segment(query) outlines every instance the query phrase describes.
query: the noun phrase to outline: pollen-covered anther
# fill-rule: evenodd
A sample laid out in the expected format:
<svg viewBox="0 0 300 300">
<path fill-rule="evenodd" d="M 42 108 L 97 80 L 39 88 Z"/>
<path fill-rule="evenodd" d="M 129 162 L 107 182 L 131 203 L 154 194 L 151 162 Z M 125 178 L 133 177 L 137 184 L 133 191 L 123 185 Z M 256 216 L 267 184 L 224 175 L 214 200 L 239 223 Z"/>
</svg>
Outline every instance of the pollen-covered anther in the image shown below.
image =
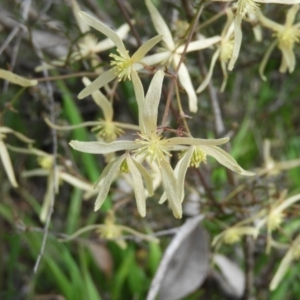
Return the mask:
<svg viewBox="0 0 300 300">
<path fill-rule="evenodd" d="M 37 160 L 39 165 L 44 169 L 48 170 L 52 168 L 53 162 L 53 157 L 51 156 L 41 156 L 43 157 L 38 157 Z"/>
<path fill-rule="evenodd" d="M 227 230 L 225 234 L 224 235 L 224 243 L 229 244 L 233 244 L 241 240 L 241 235 L 239 231 L 234 228 Z"/>
<path fill-rule="evenodd" d="M 259 5 L 253 0 L 239 0 L 237 4 L 237 14 L 242 15 L 240 16 L 244 17 L 246 13 L 254 13 L 259 9 Z"/>
<path fill-rule="evenodd" d="M 117 76 L 119 81 L 123 80 L 125 81 L 126 79 L 131 80 L 131 70 L 133 63 L 130 58 L 128 52 L 128 50 L 126 54 L 119 51 L 119 49 L 117 49 L 117 51 L 119 54 L 120 55 L 112 54 L 112 53 L 108 56 L 112 57 L 112 61 L 110 63 L 114 68 L 116 71 Z"/>
<path fill-rule="evenodd" d="M 220 61 L 223 62 L 227 63 L 230 59 L 232 55 L 234 44 L 234 39 L 231 39 L 227 41 L 222 43 L 220 57 Z"/>
<path fill-rule="evenodd" d="M 140 135 L 141 138 L 136 140 L 136 142 L 143 145 L 142 147 L 135 151 L 137 155 L 141 155 L 144 159 L 148 157 L 151 161 L 155 161 L 159 164 L 161 160 L 165 158 L 165 156 L 171 156 L 171 155 L 168 150 L 168 148 L 166 142 L 161 136 L 157 136 L 149 137 L 142 135 Z"/>
<path fill-rule="evenodd" d="M 279 228 L 280 224 L 282 223 L 284 218 L 284 214 L 282 212 L 276 213 L 278 212 L 271 212 L 268 219 L 269 226 L 272 231 L 278 228 Z"/>
<path fill-rule="evenodd" d="M 299 43 L 300 41 L 300 32 L 296 29 L 292 27 L 288 27 L 283 30 L 283 31 L 276 33 L 279 43 L 278 45 L 280 49 L 285 48 L 292 49 L 294 44 L 295 43 Z"/>
<path fill-rule="evenodd" d="M 196 147 L 192 155 L 190 162 L 190 167 L 194 167 L 198 168 L 201 162 L 207 163 L 206 162 L 206 153 L 205 153 L 198 147 Z"/>
<path fill-rule="evenodd" d="M 92 129 L 92 131 L 98 131 L 97 135 L 102 138 L 103 138 L 104 141 L 109 142 L 115 141 L 117 138 L 117 137 L 121 136 L 124 132 L 122 129 L 117 126 L 112 122 L 108 122 L 101 120 L 100 119 L 100 124 Z"/>
</svg>

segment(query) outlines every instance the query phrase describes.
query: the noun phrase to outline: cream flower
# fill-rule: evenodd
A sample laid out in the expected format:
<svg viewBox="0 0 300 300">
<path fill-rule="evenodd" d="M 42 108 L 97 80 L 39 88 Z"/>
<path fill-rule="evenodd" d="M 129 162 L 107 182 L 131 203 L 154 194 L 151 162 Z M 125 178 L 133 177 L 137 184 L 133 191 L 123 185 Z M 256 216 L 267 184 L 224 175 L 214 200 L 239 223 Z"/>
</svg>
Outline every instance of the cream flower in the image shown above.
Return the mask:
<svg viewBox="0 0 300 300">
<path fill-rule="evenodd" d="M 97 138 L 106 142 L 111 142 L 115 140 L 124 133 L 124 130 L 130 130 L 139 131 L 139 126 L 131 124 L 124 123 L 118 122 L 113 121 L 113 113 L 114 115 L 112 104 L 107 98 L 100 90 L 96 90 L 91 96 L 95 103 L 101 110 L 103 114 L 103 118 L 96 121 L 89 121 L 81 123 L 76 125 L 66 126 L 61 126 L 51 123 L 49 119 L 45 118 L 45 122 L 52 128 L 59 130 L 72 130 L 77 128 L 86 127 L 93 127 L 92 129 L 96 134 Z M 91 85 L 91 81 L 87 78 L 83 76 L 82 80 L 85 86 Z"/>
<path fill-rule="evenodd" d="M 181 45 L 177 45 L 174 41 L 171 33 L 167 25 L 162 17 L 156 8 L 152 3 L 151 0 L 146 0 L 146 4 L 151 16 L 152 21 L 155 28 L 158 33 L 162 35 L 163 49 L 159 53 L 145 57 L 142 61 L 145 63 L 150 65 L 162 63 L 163 64 L 167 64 L 171 63 L 175 70 L 179 62 L 185 46 L 184 41 Z M 189 108 L 191 112 L 197 112 L 198 107 L 197 100 L 197 96 L 194 88 L 186 65 L 182 63 L 178 72 L 178 78 L 180 83 L 187 93 L 189 101 Z M 193 41 L 188 45 L 187 52 L 195 51 L 210 47 L 212 45 L 220 41 L 221 38 L 219 36 L 215 36 L 215 37 Z"/>
<path fill-rule="evenodd" d="M 231 10 L 227 10 L 227 21 L 225 25 L 221 35 L 221 39 L 214 54 L 213 54 L 210 66 L 205 78 L 197 90 L 197 93 L 201 93 L 208 85 L 212 77 L 214 68 L 217 60 L 219 58 L 222 70 L 223 76 L 223 80 L 221 88 L 221 92 L 223 92 L 226 86 L 228 75 L 227 70 L 227 66 L 226 66 L 232 55 L 234 44 L 234 31 L 233 14 Z"/>
<path fill-rule="evenodd" d="M 95 209 L 98 209 L 105 199 L 117 171 L 121 169 L 121 166 L 125 159 L 132 156 L 136 157 L 137 161 L 133 161 L 136 167 L 141 166 L 140 162 L 146 161 L 158 163 L 160 169 L 165 193 L 172 209 L 175 217 L 181 218 L 182 214 L 181 202 L 182 188 L 182 184 L 178 184 L 178 180 L 175 175 L 168 159 L 171 155 L 171 151 L 178 151 L 187 150 L 191 147 L 195 146 L 191 151 L 187 151 L 190 155 L 189 159 L 185 158 L 185 162 L 182 167 L 182 169 L 186 168 L 190 164 L 192 155 L 194 155 L 194 164 L 205 154 L 213 156 L 222 164 L 236 172 L 245 175 L 252 175 L 254 174 L 243 170 L 231 156 L 217 146 L 225 143 L 229 140 L 228 138 L 216 139 L 200 139 L 189 137 L 182 137 L 164 138 L 161 130 L 157 127 L 158 107 L 161 95 L 162 84 L 164 76 L 163 71 L 157 71 L 152 80 L 145 98 L 142 86 L 140 86 L 140 97 L 138 101 L 140 112 L 139 124 L 140 128 L 139 138 L 134 141 L 116 141 L 111 143 L 71 141 L 70 144 L 74 149 L 84 152 L 98 154 L 105 154 L 120 151 L 126 151 L 126 153 L 119 158 L 109 164 L 101 176 L 102 185 L 96 203 Z M 144 215 L 145 202 L 143 193 L 143 201 L 138 205 L 141 215 Z M 137 175 L 132 174 L 133 180 L 138 184 L 139 180 Z M 128 163 L 128 168 L 131 173 L 130 166 Z M 199 152 L 203 155 L 199 157 Z M 137 202 L 141 201 L 137 199 Z"/>
<path fill-rule="evenodd" d="M 15 135 L 18 139 L 26 143 L 30 144 L 34 142 L 34 141 L 28 138 L 22 134 L 11 129 L 7 127 L 0 126 L 0 157 L 6 173 L 12 186 L 14 187 L 18 187 L 11 161 L 7 148 L 4 142 L 4 138 L 5 139 L 7 134 L 11 134 Z"/>
<path fill-rule="evenodd" d="M 289 4 L 293 4 L 300 3 L 300 0 L 238 0 L 233 7 L 236 13 L 234 20 L 234 45 L 232 55 L 228 67 L 229 70 L 233 70 L 235 64 L 238 58 L 241 46 L 242 40 L 242 36 L 241 23 L 243 19 L 247 13 L 252 13 L 256 14 L 259 10 L 259 3 L 268 3 Z M 218 2 L 234 2 L 231 0 L 211 0 Z"/>
<path fill-rule="evenodd" d="M 72 10 L 78 26 L 83 37 L 79 39 L 78 43 L 75 44 L 75 49 L 71 53 L 56 60 L 51 61 L 49 64 L 44 63 L 44 64 L 35 68 L 35 71 L 38 72 L 44 69 L 49 69 L 57 67 L 64 66 L 69 62 L 73 63 L 74 62 L 86 58 L 90 59 L 92 64 L 94 67 L 98 66 L 100 62 L 97 53 L 107 50 L 114 47 L 113 42 L 109 39 L 105 39 L 99 42 L 97 40 L 93 35 L 89 34 L 90 28 L 79 16 L 80 8 L 78 4 L 75 0 L 71 0 L 71 4 Z M 124 24 L 116 30 L 116 33 L 122 40 L 126 38 L 128 34 L 129 28 L 129 24 Z"/>
<path fill-rule="evenodd" d="M 150 49 L 154 47 L 161 39 L 161 36 L 157 36 L 147 41 L 131 56 L 128 53 L 122 41 L 118 35 L 112 30 L 108 27 L 96 19 L 85 12 L 81 11 L 79 15 L 88 25 L 94 28 L 102 33 L 108 37 L 114 44 L 117 48 L 118 55 L 114 54 L 111 54 L 112 60 L 111 62 L 112 68 L 102 74 L 88 86 L 79 93 L 78 98 L 81 99 L 88 96 L 116 78 L 120 80 L 124 80 L 134 78 L 133 74 L 143 67 L 140 63 L 142 59 Z"/>
<path fill-rule="evenodd" d="M 101 238 L 109 240 L 113 240 L 120 248 L 125 249 L 127 246 L 125 239 L 124 241 L 125 234 L 129 234 L 139 239 L 151 242 L 158 243 L 159 241 L 157 238 L 137 231 L 127 226 L 117 224 L 115 218 L 113 211 L 108 211 L 103 224 L 97 224 L 89 225 L 80 229 L 71 235 L 66 238 L 60 240 L 63 242 L 67 242 L 72 240 L 76 238 L 82 234 L 89 231 L 94 230 L 99 234 Z"/>
<path fill-rule="evenodd" d="M 267 80 L 263 73 L 268 60 L 276 45 L 282 53 L 282 58 L 280 67 L 279 71 L 283 73 L 287 72 L 291 73 L 295 70 L 296 61 L 295 54 L 293 49 L 295 44 L 300 42 L 300 23 L 293 24 L 295 20 L 297 14 L 299 10 L 299 4 L 292 6 L 288 11 L 286 16 L 286 20 L 284 25 L 279 24 L 267 18 L 260 13 L 258 16 L 260 22 L 263 26 L 268 28 L 274 31 L 275 40 L 269 47 L 265 53 L 259 69 L 259 73 L 263 80 Z"/>
<path fill-rule="evenodd" d="M 25 177 L 43 176 L 47 177 L 47 186 L 42 207 L 40 214 L 40 221 L 45 222 L 49 211 L 52 197 L 54 192 L 58 194 L 59 188 L 59 184 L 62 182 L 66 182 L 73 186 L 87 192 L 93 191 L 94 187 L 93 185 L 68 172 L 67 166 L 63 165 L 59 165 L 53 166 L 54 156 L 38 149 L 34 148 L 30 148 L 26 149 L 15 147 L 9 146 L 9 149 L 19 153 L 30 154 L 36 155 L 38 163 L 41 168 L 34 169 L 29 171 L 22 172 L 22 176 Z M 56 188 L 53 190 L 53 186 Z M 56 180 L 54 183 L 54 178 Z"/>
</svg>

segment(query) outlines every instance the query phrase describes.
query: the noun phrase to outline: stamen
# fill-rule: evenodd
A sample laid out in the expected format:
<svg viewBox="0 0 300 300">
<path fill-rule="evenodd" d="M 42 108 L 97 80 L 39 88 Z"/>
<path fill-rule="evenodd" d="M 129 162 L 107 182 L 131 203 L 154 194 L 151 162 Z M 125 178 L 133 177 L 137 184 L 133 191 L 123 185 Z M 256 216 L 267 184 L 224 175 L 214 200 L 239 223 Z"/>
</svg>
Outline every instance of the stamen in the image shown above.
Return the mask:
<svg viewBox="0 0 300 300">
<path fill-rule="evenodd" d="M 125 81 L 126 79 L 131 80 L 131 69 L 133 64 L 128 54 L 128 50 L 126 54 L 125 54 L 119 51 L 119 49 L 117 49 L 117 51 L 119 54 L 120 55 L 112 54 L 112 53 L 108 56 L 112 57 L 112 60 L 110 64 L 113 66 L 116 71 L 119 81 L 123 80 Z"/>
</svg>

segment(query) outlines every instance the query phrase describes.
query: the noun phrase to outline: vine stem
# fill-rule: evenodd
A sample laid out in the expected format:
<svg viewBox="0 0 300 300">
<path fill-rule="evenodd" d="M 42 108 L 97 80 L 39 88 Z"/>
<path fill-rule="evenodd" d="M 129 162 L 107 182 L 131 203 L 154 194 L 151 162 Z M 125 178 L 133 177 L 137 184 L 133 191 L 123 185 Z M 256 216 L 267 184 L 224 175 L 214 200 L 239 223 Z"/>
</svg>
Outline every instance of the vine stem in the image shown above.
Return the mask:
<svg viewBox="0 0 300 300">
<path fill-rule="evenodd" d="M 177 82 L 177 76 L 181 65 L 185 57 L 185 55 L 187 51 L 188 46 L 191 41 L 197 25 L 197 23 L 203 10 L 203 5 L 200 5 L 196 15 L 194 19 L 190 30 L 188 36 L 186 43 L 179 62 L 177 66 L 173 77 L 170 85 L 168 94 L 167 96 L 166 105 L 162 121 L 162 127 L 166 126 L 168 116 L 172 97 L 174 93 L 174 89 Z"/>
</svg>

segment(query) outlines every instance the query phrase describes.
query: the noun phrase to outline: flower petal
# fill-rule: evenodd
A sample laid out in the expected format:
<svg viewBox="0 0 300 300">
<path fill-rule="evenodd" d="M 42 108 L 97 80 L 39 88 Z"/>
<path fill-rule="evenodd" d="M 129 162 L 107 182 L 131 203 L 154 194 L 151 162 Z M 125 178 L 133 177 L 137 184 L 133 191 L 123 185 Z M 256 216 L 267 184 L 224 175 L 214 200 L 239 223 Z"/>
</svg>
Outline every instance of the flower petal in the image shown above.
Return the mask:
<svg viewBox="0 0 300 300">
<path fill-rule="evenodd" d="M 217 139 L 204 139 L 184 137 L 173 137 L 175 138 L 171 138 L 167 139 L 168 143 L 168 146 L 179 145 L 177 144 L 185 145 L 204 146 L 215 146 L 224 144 L 228 142 L 229 140 L 229 138 L 228 137 Z"/>
<path fill-rule="evenodd" d="M 151 18 L 154 26 L 157 32 L 163 36 L 162 38 L 163 42 L 164 42 L 169 50 L 174 50 L 175 46 L 172 35 L 167 25 L 162 17 L 156 8 L 150 0 L 146 0 L 146 5 L 150 13 Z"/>
<path fill-rule="evenodd" d="M 5 133 L 9 133 L 15 135 L 17 138 L 26 143 L 34 143 L 34 140 L 30 139 L 21 133 L 17 131 L 15 131 L 12 129 L 8 127 L 0 127 L 0 132 Z"/>
<path fill-rule="evenodd" d="M 196 113 L 198 109 L 198 105 L 197 103 L 198 101 L 196 93 L 194 88 L 188 71 L 187 68 L 184 63 L 181 63 L 178 73 L 178 78 L 180 83 L 187 93 L 188 97 L 189 105 L 189 110 L 194 113 Z M 180 59 L 180 55 L 176 54 L 174 54 L 173 58 L 174 68 L 176 69 L 179 63 Z"/>
<path fill-rule="evenodd" d="M 135 94 L 135 96 L 138 106 L 138 112 L 140 131 L 141 129 L 142 134 L 145 134 L 145 128 L 143 116 L 143 112 L 142 114 L 143 108 L 145 95 L 144 94 L 144 89 L 141 81 L 136 71 L 134 70 L 131 71 L 131 76 Z"/>
<path fill-rule="evenodd" d="M 207 155 L 209 155 L 213 157 L 221 164 L 233 171 L 242 175 L 248 176 L 252 176 L 256 174 L 255 173 L 244 170 L 240 167 L 234 158 L 229 154 L 220 148 L 215 146 L 201 146 L 201 149 L 205 151 Z"/>
<path fill-rule="evenodd" d="M 104 96 L 101 91 L 97 90 L 91 94 L 94 101 L 102 110 L 106 121 L 112 121 L 113 115 L 113 110 L 111 102 Z M 83 77 L 82 80 L 85 86 L 87 86 L 91 84 L 91 82 L 87 77 Z"/>
<path fill-rule="evenodd" d="M 116 174 L 119 172 L 120 168 L 121 165 L 124 160 L 124 155 L 122 155 L 122 156 L 112 162 L 109 163 L 105 168 L 102 173 L 100 178 L 100 182 L 98 186 L 96 186 L 100 188 L 100 190 L 96 200 L 94 210 L 97 211 L 101 207 L 107 196 L 111 185 L 114 179 Z"/>
<path fill-rule="evenodd" d="M 110 39 L 105 39 L 102 41 L 98 42 L 94 48 L 94 51 L 95 53 L 107 50 L 111 48 L 115 47 L 115 46 L 114 42 Z M 126 23 L 125 23 L 116 30 L 115 33 L 119 36 L 121 40 L 123 40 L 127 37 L 129 30 L 130 29 L 128 24 Z"/>
<path fill-rule="evenodd" d="M 88 25 L 99 31 L 106 36 L 111 39 L 116 46 L 122 53 L 122 54 L 129 56 L 121 38 L 111 29 L 95 18 L 85 12 L 81 11 L 78 14 Z"/>
<path fill-rule="evenodd" d="M 38 81 L 36 80 L 31 80 L 27 79 L 9 71 L 3 70 L 5 69 L 0 69 L 0 78 L 4 79 L 12 83 L 25 87 L 37 85 Z"/>
<path fill-rule="evenodd" d="M 155 73 L 148 89 L 148 91 L 146 95 L 143 107 L 143 117 L 145 129 L 146 133 L 150 135 L 151 134 L 155 134 L 157 126 L 158 106 L 160 101 L 161 95 L 162 85 L 164 77 L 164 73 L 161 69 Z"/>
<path fill-rule="evenodd" d="M 236 62 L 238 58 L 241 46 L 242 40 L 242 32 L 241 28 L 242 16 L 240 15 L 236 15 L 234 19 L 234 45 L 232 55 L 229 63 L 228 68 L 230 71 L 233 69 Z"/>
<path fill-rule="evenodd" d="M 148 172 L 146 168 L 144 166 L 133 159 L 132 159 L 135 165 L 141 174 L 143 178 L 145 184 L 148 192 L 148 194 L 150 197 L 153 196 L 154 193 L 153 188 L 153 182 L 151 176 Z"/>
<path fill-rule="evenodd" d="M 138 169 L 132 159 L 130 155 L 129 154 L 126 158 L 127 163 L 128 167 L 129 170 L 133 180 L 133 187 L 136 199 L 136 202 L 139 213 L 142 217 L 145 217 L 146 213 L 146 197 L 142 177 Z"/>
<path fill-rule="evenodd" d="M 162 63 L 166 63 L 167 61 L 171 56 L 172 55 L 171 52 L 167 51 L 163 51 L 165 52 L 162 52 L 147 56 L 143 58 L 141 62 L 145 64 L 150 66 Z"/>
<path fill-rule="evenodd" d="M 125 150 L 132 150 L 136 149 L 140 147 L 139 145 L 132 141 L 115 141 L 111 143 L 97 142 L 83 142 L 75 140 L 73 140 L 68 144 L 74 149 L 82 152 L 96 154 L 106 154 L 118 151 Z"/>
<path fill-rule="evenodd" d="M 65 172 L 60 171 L 59 174 L 59 178 L 75 187 L 80 189 L 84 191 L 90 191 L 94 190 L 94 189 L 93 185 L 82 180 Z"/>
<path fill-rule="evenodd" d="M 214 67 L 219 56 L 221 51 L 220 47 L 213 55 L 210 66 L 205 78 L 201 84 L 196 91 L 197 93 L 201 93 L 208 85 L 211 79 Z"/>
<path fill-rule="evenodd" d="M 179 196 L 177 190 L 177 182 L 172 169 L 169 162 L 168 162 L 164 159 L 160 162 L 161 164 L 161 170 L 164 189 L 170 205 L 174 215 L 177 219 L 182 217 L 182 208 L 180 202 Z"/>
<path fill-rule="evenodd" d="M 219 36 L 213 36 L 215 37 L 206 38 L 190 42 L 187 48 L 186 52 L 190 52 L 199 50 L 207 48 L 221 41 L 221 37 Z M 182 45 L 176 49 L 176 53 L 180 54 L 184 51 L 185 45 Z"/>
<path fill-rule="evenodd" d="M 15 177 L 14 172 L 9 154 L 5 145 L 2 139 L 0 137 L 0 156 L 6 173 L 12 186 L 16 188 L 18 185 Z"/>
<path fill-rule="evenodd" d="M 158 35 L 148 40 L 138 48 L 138 50 L 132 55 L 131 60 L 134 62 L 140 62 L 145 55 L 159 42 L 162 40 L 162 36 L 160 35 Z"/>
<path fill-rule="evenodd" d="M 185 152 L 183 156 L 178 162 L 175 168 L 174 172 L 177 179 L 178 188 L 180 203 L 182 203 L 184 198 L 184 186 L 186 173 L 189 166 L 190 162 L 194 149 L 194 147 L 192 146 Z"/>
<path fill-rule="evenodd" d="M 117 77 L 116 69 L 112 68 L 111 69 L 107 71 L 102 74 L 89 85 L 86 87 L 79 93 L 78 98 L 79 99 L 85 98 L 104 86 L 111 81 Z"/>
</svg>

